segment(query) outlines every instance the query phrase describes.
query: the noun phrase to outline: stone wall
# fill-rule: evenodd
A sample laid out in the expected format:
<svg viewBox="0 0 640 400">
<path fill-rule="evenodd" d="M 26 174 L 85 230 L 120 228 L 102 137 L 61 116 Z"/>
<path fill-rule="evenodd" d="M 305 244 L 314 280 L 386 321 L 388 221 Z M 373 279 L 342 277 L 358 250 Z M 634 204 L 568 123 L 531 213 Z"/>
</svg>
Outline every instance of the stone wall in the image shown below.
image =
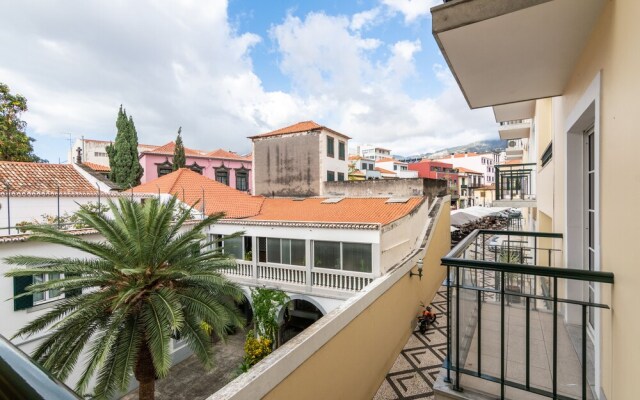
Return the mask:
<svg viewBox="0 0 640 400">
<path fill-rule="evenodd" d="M 446 180 L 440 180 L 424 178 L 412 178 L 408 179 L 395 179 L 335 182 L 323 182 L 323 196 L 348 197 L 365 197 L 388 196 L 398 197 L 419 196 L 425 196 L 429 198 L 433 198 L 446 195 L 447 185 Z"/>
<path fill-rule="evenodd" d="M 320 151 L 319 132 L 307 132 L 299 134 L 257 139 L 254 140 L 254 155 L 255 195 L 290 197 L 301 197 L 316 196 L 320 194 Z"/>
</svg>

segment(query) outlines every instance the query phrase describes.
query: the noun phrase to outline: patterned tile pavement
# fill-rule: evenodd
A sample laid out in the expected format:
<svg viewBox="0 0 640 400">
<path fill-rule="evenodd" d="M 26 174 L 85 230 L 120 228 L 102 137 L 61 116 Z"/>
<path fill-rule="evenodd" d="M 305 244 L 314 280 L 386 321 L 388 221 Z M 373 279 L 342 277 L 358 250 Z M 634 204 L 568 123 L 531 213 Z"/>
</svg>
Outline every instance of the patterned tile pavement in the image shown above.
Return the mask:
<svg viewBox="0 0 640 400">
<path fill-rule="evenodd" d="M 434 310 L 438 315 L 436 322 L 428 328 L 424 336 L 416 329 L 410 337 L 376 394 L 373 400 L 395 400 L 434 399 L 434 394 L 432 388 L 445 358 L 447 345 L 446 338 L 447 321 L 446 316 L 447 307 L 446 294 L 446 287 L 442 286 L 431 303 Z"/>
</svg>

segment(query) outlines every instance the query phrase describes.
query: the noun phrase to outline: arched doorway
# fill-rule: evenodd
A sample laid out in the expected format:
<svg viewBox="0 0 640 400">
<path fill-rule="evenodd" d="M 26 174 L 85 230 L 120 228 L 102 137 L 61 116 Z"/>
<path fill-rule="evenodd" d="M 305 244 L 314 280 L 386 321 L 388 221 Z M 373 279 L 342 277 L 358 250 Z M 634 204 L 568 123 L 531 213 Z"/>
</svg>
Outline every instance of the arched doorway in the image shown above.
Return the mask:
<svg viewBox="0 0 640 400">
<path fill-rule="evenodd" d="M 299 298 L 293 298 L 281 311 L 281 318 L 282 324 L 279 332 L 280 338 L 279 343 L 283 344 L 290 340 L 303 331 L 324 315 L 323 311 L 316 305 L 307 299 Z"/>
<path fill-rule="evenodd" d="M 245 327 L 250 326 L 253 321 L 253 309 L 250 300 L 245 294 L 240 302 L 236 302 L 236 306 L 237 306 L 242 316 L 244 316 L 245 322 Z"/>
</svg>

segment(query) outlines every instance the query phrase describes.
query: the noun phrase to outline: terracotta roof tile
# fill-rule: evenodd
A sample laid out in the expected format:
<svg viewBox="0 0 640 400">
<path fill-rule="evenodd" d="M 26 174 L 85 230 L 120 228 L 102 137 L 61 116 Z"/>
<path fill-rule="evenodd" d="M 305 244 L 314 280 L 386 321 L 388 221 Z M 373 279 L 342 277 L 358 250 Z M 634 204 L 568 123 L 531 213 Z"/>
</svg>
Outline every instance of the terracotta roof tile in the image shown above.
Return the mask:
<svg viewBox="0 0 640 400">
<path fill-rule="evenodd" d="M 483 175 L 483 173 L 481 172 L 476 171 L 462 167 L 457 167 L 458 172 L 467 173 L 469 173 Z"/>
<path fill-rule="evenodd" d="M 410 213 L 425 200 L 421 197 L 410 197 L 406 203 L 387 203 L 388 198 L 345 198 L 336 203 L 322 203 L 326 198 L 308 198 L 302 201 L 286 198 L 265 198 L 260 213 L 247 219 L 253 220 L 270 221 L 330 222 L 337 223 L 378 223 L 384 225 L 394 221 Z"/>
<path fill-rule="evenodd" d="M 357 155 L 350 155 L 348 159 L 351 160 L 355 160 L 355 161 L 363 159 L 361 156 Z"/>
<path fill-rule="evenodd" d="M 215 150 L 205 154 L 205 156 L 213 158 L 218 158 L 235 160 L 244 161 L 249 161 L 252 159 L 246 156 L 242 156 L 234 152 L 225 150 L 223 149 L 218 149 L 216 150 Z"/>
<path fill-rule="evenodd" d="M 237 190 L 199 174 L 186 168 L 182 168 L 174 172 L 133 188 L 133 193 L 141 193 L 156 194 L 160 192 L 166 194 L 173 194 L 186 203 L 192 205 L 199 201 L 196 208 L 200 210 L 202 206 L 202 197 L 204 189 L 204 202 L 206 214 L 211 214 L 224 211 L 226 218 L 243 218 L 258 214 L 264 198 L 257 196 L 253 196 Z"/>
<path fill-rule="evenodd" d="M 95 171 L 102 172 L 110 172 L 110 167 L 90 162 L 86 162 L 86 161 L 82 163 L 84 165 Z"/>
<path fill-rule="evenodd" d="M 29 196 L 46 196 L 57 195 L 59 186 L 60 193 L 62 196 L 96 194 L 98 189 L 92 186 L 71 164 L 48 164 L 21 162 L 14 162 L 0 161 L 0 182 L 4 182 L 10 186 L 12 195 Z M 4 185 L 0 185 L 0 192 L 5 190 Z"/>
<path fill-rule="evenodd" d="M 375 170 L 385 174 L 397 174 L 393 171 L 390 171 L 382 168 L 376 167 L 375 166 Z"/>
<path fill-rule="evenodd" d="M 146 150 L 143 152 L 148 153 L 162 154 L 169 155 L 173 155 L 175 150 L 175 142 L 172 141 L 166 144 L 155 148 L 151 150 Z M 185 155 L 196 156 L 203 156 L 205 153 L 198 150 L 195 150 L 185 147 Z"/>
<path fill-rule="evenodd" d="M 293 125 L 278 129 L 270 132 L 249 137 L 250 139 L 267 137 L 276 136 L 294 133 L 298 133 L 316 130 L 324 129 L 333 133 L 344 137 L 350 139 L 348 136 L 333 130 L 325 126 L 320 125 L 313 121 L 303 121 Z"/>
</svg>

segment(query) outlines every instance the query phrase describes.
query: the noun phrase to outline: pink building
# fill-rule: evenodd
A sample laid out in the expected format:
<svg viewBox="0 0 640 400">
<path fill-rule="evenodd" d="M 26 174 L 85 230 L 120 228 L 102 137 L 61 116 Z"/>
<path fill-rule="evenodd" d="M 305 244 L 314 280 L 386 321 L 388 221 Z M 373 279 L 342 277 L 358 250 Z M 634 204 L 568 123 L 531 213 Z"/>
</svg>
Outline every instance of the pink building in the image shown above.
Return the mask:
<svg viewBox="0 0 640 400">
<path fill-rule="evenodd" d="M 242 191 L 251 191 L 251 184 L 252 156 L 242 156 L 236 153 L 220 149 L 209 152 L 190 149 L 185 147 L 186 163 L 185 167 L 224 184 Z M 145 171 L 140 182 L 144 184 L 173 171 L 173 156 L 176 144 L 172 141 L 162 146 L 149 150 L 141 151 L 139 160 Z"/>
</svg>

